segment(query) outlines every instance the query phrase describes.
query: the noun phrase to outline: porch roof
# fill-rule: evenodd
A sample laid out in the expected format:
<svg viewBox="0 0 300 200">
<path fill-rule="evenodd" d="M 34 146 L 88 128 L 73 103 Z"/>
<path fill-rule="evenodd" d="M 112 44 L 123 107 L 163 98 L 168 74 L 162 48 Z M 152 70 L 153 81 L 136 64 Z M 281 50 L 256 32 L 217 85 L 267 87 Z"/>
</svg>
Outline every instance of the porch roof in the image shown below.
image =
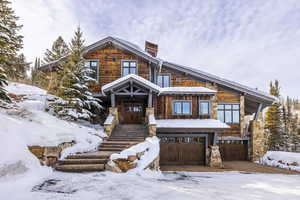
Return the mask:
<svg viewBox="0 0 300 200">
<path fill-rule="evenodd" d="M 110 90 L 130 81 L 131 80 L 136 82 L 160 94 L 204 94 L 213 95 L 218 91 L 213 90 L 203 87 L 195 87 L 197 86 L 191 87 L 168 87 L 162 88 L 159 86 L 137 75 L 133 74 L 130 74 L 125 76 L 103 86 L 102 87 L 102 93 L 104 93 L 110 91 Z"/>
<path fill-rule="evenodd" d="M 160 90 L 161 88 L 157 85 L 137 75 L 133 74 L 130 74 L 123 77 L 111 82 L 107 84 L 102 86 L 102 92 L 104 93 L 112 89 L 130 81 L 131 80 L 140 84 L 144 86 L 153 90 L 153 91 L 160 92 Z"/>
<path fill-rule="evenodd" d="M 188 129 L 226 129 L 231 127 L 228 125 L 218 120 L 212 119 L 171 119 L 157 120 L 156 118 L 156 124 L 157 128 L 162 129 L 174 128 L 179 129 L 183 128 Z"/>
</svg>

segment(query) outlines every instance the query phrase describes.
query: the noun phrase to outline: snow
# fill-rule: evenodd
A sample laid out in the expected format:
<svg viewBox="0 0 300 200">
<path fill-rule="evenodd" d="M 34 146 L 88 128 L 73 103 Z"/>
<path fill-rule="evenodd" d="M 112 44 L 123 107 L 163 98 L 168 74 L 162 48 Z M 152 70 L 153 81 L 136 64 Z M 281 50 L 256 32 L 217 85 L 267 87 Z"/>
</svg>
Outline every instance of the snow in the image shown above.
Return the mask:
<svg viewBox="0 0 300 200">
<path fill-rule="evenodd" d="M 129 74 L 116 80 L 109 83 L 103 86 L 102 87 L 102 92 L 106 91 L 112 87 L 119 84 L 123 82 L 127 82 L 128 80 L 132 79 L 143 84 L 148 86 L 154 90 L 156 91 L 160 91 L 160 87 L 157 85 L 137 75 L 133 74 Z"/>
<path fill-rule="evenodd" d="M 300 171 L 300 153 L 289 152 L 277 151 L 269 151 L 257 162 L 260 164 L 278 167 L 292 170 L 299 171 Z"/>
<path fill-rule="evenodd" d="M 129 148 L 122 151 L 122 152 L 115 154 L 110 155 L 110 160 L 122 159 L 126 159 L 131 155 L 137 155 L 137 153 L 146 152 L 141 156 L 140 160 L 136 160 L 135 162 L 137 163 L 137 167 L 129 171 L 128 173 L 143 173 L 143 172 L 159 155 L 160 146 L 159 145 L 159 139 L 155 136 L 151 137 L 147 137 L 145 141 L 135 145 Z M 112 163 L 111 160 L 110 163 Z"/>
<path fill-rule="evenodd" d="M 0 108 L 0 132 L 9 135 L 16 135 L 28 146 L 32 146 L 36 145 L 43 146 L 55 146 L 67 142 L 76 142 L 76 144 L 63 152 L 65 156 L 67 152 L 72 153 L 86 151 L 90 151 L 97 148 L 102 141 L 101 137 L 105 137 L 102 127 L 98 127 L 98 130 L 92 127 L 88 127 L 82 124 L 65 121 L 54 116 L 49 113 L 45 112 L 46 100 L 48 97 L 45 90 L 32 86 L 16 83 L 9 83 L 9 86 L 5 88 L 11 93 L 16 93 L 19 95 L 25 95 L 24 100 L 18 103 L 16 103 L 17 109 L 5 110 Z M 53 95 L 49 95 L 49 99 L 53 98 Z"/>
<path fill-rule="evenodd" d="M 203 87 L 165 87 L 160 89 L 160 94 L 193 94 L 197 93 L 204 94 L 215 94 L 216 92 L 217 91 L 213 90 Z"/>
<path fill-rule="evenodd" d="M 183 199 L 196 200 L 202 199 L 209 200 L 280 200 L 284 199 L 293 200 L 298 200 L 300 197 L 300 179 L 299 175 L 265 174 L 249 174 L 237 172 L 210 173 L 192 172 L 164 172 L 160 174 L 148 173 L 143 175 L 129 174 L 119 174 L 110 172 L 88 173 L 63 173 L 55 172 L 46 178 L 39 179 L 41 180 L 34 184 L 23 181 L 0 182 L 0 199 L 27 200 L 37 199 L 42 200 L 50 199 L 69 200 L 80 200 L 84 199 L 95 200 L 101 199 L 106 200 L 117 200 L 122 199 L 139 200 L 143 199 L 148 200 L 163 200 L 167 199 L 178 200 L 185 200 Z"/>
<path fill-rule="evenodd" d="M 212 119 L 167 119 L 165 120 L 156 120 L 157 126 L 157 128 L 204 128 L 202 129 L 209 128 L 230 128 L 228 125 L 218 120 Z"/>
<path fill-rule="evenodd" d="M 151 114 L 148 116 L 149 120 L 149 125 L 156 125 L 156 120 L 154 114 Z"/>
<path fill-rule="evenodd" d="M 113 120 L 114 120 L 114 116 L 110 114 L 109 114 L 104 123 L 104 125 L 107 125 L 112 124 Z"/>
</svg>

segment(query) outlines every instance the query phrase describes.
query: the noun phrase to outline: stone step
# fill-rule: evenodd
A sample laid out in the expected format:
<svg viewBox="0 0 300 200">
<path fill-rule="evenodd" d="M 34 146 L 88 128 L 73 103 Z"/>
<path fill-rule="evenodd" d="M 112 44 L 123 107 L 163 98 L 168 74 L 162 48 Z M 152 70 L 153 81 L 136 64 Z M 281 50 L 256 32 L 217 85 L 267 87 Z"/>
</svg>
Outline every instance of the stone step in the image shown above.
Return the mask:
<svg viewBox="0 0 300 200">
<path fill-rule="evenodd" d="M 65 159 L 63 160 L 59 160 L 58 163 L 60 165 L 65 165 L 82 164 L 106 164 L 108 160 L 109 159 Z"/>
<path fill-rule="evenodd" d="M 103 164 L 75 164 L 73 165 L 58 165 L 54 168 L 58 171 L 69 172 L 83 172 L 100 171 L 104 171 L 105 169 L 105 165 Z"/>
<path fill-rule="evenodd" d="M 100 145 L 99 150 L 100 151 L 116 151 L 118 153 L 123 150 L 127 148 L 123 148 L 111 147 L 101 147 Z"/>
<path fill-rule="evenodd" d="M 123 141 L 106 141 L 101 144 L 102 145 L 107 145 L 105 144 L 110 145 L 134 145 L 138 143 L 138 142 Z"/>
<path fill-rule="evenodd" d="M 76 154 L 78 155 L 73 155 L 67 156 L 66 160 L 67 159 L 105 159 L 109 158 L 109 155 L 90 155 L 80 154 Z M 116 153 L 115 151 L 114 153 Z"/>
<path fill-rule="evenodd" d="M 112 148 L 110 147 L 115 148 L 128 148 L 131 146 L 129 145 L 124 145 L 110 144 L 101 144 L 99 148 Z"/>
<path fill-rule="evenodd" d="M 112 142 L 121 141 L 130 141 L 140 143 L 138 142 L 142 142 L 145 140 L 143 139 L 134 139 L 136 140 L 130 139 L 126 139 L 112 138 L 113 139 L 109 139 L 109 141 L 114 141 Z"/>
</svg>

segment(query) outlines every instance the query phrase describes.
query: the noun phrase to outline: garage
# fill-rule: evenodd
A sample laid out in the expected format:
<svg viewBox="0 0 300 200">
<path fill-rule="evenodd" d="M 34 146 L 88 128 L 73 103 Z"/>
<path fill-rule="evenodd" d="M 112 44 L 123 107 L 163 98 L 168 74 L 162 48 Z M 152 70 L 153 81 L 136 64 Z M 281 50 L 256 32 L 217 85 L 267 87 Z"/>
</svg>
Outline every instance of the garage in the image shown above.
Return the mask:
<svg viewBox="0 0 300 200">
<path fill-rule="evenodd" d="M 172 135 L 162 134 L 158 136 L 161 138 L 160 145 L 160 165 L 205 165 L 205 157 L 206 142 L 207 138 L 202 136 L 192 135 Z"/>
</svg>

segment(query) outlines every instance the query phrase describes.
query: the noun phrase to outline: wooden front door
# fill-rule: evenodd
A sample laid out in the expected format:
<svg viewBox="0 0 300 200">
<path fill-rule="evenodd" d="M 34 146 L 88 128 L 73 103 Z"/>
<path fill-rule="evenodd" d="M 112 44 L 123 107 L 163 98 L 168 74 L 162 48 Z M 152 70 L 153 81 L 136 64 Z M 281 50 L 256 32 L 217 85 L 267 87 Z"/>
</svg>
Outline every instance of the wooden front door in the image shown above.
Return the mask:
<svg viewBox="0 0 300 200">
<path fill-rule="evenodd" d="M 125 101 L 123 104 L 122 114 L 123 118 L 122 124 L 139 124 L 143 122 L 145 114 L 145 107 L 143 102 L 133 101 Z"/>
<path fill-rule="evenodd" d="M 182 136 L 178 137 L 174 136 L 162 137 L 160 143 L 160 165 L 204 165 L 205 163 L 205 138 L 201 137 L 191 137 L 187 136 L 183 137 Z"/>
</svg>

